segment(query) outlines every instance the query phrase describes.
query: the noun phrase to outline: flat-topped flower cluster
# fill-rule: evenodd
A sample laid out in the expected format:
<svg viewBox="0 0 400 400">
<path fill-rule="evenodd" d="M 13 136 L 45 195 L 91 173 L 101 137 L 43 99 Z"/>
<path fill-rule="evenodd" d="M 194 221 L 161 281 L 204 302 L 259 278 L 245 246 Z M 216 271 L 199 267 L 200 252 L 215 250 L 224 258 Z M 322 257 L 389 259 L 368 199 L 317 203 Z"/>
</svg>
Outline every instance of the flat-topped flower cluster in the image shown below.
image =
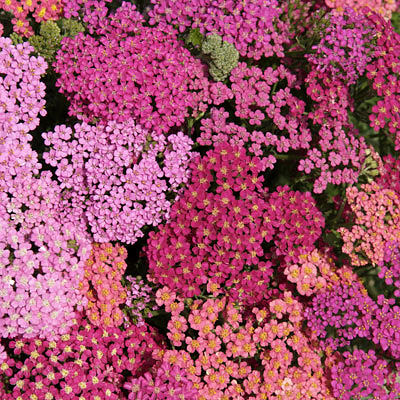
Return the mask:
<svg viewBox="0 0 400 400">
<path fill-rule="evenodd" d="M 335 400 L 400 399 L 400 225 L 399 36 L 395 1 L 247 0 L 136 0 L 0 0 L 0 73 L 0 398 L 6 400 Z"/>
</svg>

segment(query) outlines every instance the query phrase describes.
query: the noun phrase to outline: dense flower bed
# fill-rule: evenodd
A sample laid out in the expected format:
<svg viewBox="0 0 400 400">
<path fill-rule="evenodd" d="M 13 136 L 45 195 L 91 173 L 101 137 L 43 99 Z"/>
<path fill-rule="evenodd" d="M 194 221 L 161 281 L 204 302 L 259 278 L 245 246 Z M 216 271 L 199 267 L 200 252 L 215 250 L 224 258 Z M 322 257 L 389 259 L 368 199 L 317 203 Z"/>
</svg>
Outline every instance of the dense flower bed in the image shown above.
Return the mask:
<svg viewBox="0 0 400 400">
<path fill-rule="evenodd" d="M 0 398 L 6 400 L 339 400 L 400 399 L 400 15 L 396 0 L 161 0 L 0 0 Z"/>
</svg>

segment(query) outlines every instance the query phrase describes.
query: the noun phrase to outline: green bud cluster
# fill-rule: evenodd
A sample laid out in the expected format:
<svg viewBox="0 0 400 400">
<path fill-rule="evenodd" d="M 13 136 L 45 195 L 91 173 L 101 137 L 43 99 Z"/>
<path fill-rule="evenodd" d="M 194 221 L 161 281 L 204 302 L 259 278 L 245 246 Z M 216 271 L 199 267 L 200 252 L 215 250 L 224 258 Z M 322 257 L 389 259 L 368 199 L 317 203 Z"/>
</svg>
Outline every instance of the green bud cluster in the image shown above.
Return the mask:
<svg viewBox="0 0 400 400">
<path fill-rule="evenodd" d="M 61 18 L 61 19 L 57 21 L 57 22 L 60 27 L 62 36 L 65 37 L 71 37 L 76 36 L 79 32 L 84 32 L 85 28 L 83 24 L 80 22 L 74 19 L 69 19 Z"/>
<path fill-rule="evenodd" d="M 236 49 L 233 44 L 222 40 L 221 36 L 214 34 L 206 37 L 202 44 L 202 52 L 210 57 L 209 70 L 210 74 L 215 81 L 223 81 L 228 77 L 232 69 L 233 69 L 237 66 L 239 58 L 239 53 Z"/>
<path fill-rule="evenodd" d="M 363 168 L 360 175 L 361 176 L 365 177 L 368 183 L 371 183 L 379 174 L 379 168 L 378 164 L 371 154 L 371 150 L 367 148 L 365 152 L 366 156 L 366 157 L 364 161 Z"/>
<path fill-rule="evenodd" d="M 45 59 L 50 65 L 55 59 L 55 54 L 59 49 L 61 45 L 61 40 L 65 37 L 71 37 L 76 35 L 80 32 L 84 32 L 84 27 L 80 22 L 70 19 L 61 19 L 57 21 L 51 21 L 51 20 L 41 23 L 39 34 L 29 38 L 29 42 L 35 49 L 38 54 L 45 58 Z"/>
<path fill-rule="evenodd" d="M 15 45 L 23 43 L 23 37 L 14 32 L 10 34 L 10 38 L 12 41 L 12 43 L 15 47 Z"/>
</svg>

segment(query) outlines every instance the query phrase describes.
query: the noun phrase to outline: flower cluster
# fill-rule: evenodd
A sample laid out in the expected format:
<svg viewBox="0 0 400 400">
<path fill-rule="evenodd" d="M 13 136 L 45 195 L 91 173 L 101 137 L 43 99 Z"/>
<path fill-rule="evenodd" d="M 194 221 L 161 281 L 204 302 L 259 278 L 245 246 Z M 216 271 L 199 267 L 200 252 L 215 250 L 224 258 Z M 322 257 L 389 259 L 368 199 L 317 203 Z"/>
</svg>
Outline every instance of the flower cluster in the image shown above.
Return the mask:
<svg viewBox="0 0 400 400">
<path fill-rule="evenodd" d="M 329 7 L 333 9 L 338 13 L 342 13 L 349 8 L 355 9 L 358 13 L 363 13 L 366 7 L 373 10 L 381 15 L 386 19 L 390 19 L 392 15 L 396 10 L 397 3 L 392 0 L 325 0 L 325 4 Z"/>
<path fill-rule="evenodd" d="M 31 149 L 29 142 L 33 137 L 28 133 L 39 124 L 38 113 L 44 115 L 44 86 L 39 79 L 47 67 L 42 57 L 29 56 L 33 48 L 27 43 L 13 46 L 10 39 L 0 38 L 1 56 L 0 72 L 3 76 L 0 93 L 3 111 L 0 118 L 0 141 L 1 145 L 0 164 L 1 188 L 0 201 L 0 291 L 1 295 L 0 312 L 0 337 L 12 338 L 20 335 L 28 338 L 57 336 L 67 332 L 76 311 L 83 308 L 85 301 L 78 289 L 78 284 L 83 275 L 83 267 L 89 251 L 90 241 L 80 223 L 72 224 L 59 218 L 60 202 L 60 189 L 49 172 L 41 172 L 37 153 Z"/>
<path fill-rule="evenodd" d="M 308 326 L 319 339 L 322 347 L 330 352 L 343 347 L 349 345 L 354 338 L 361 338 L 372 339 L 372 329 L 373 315 L 376 311 L 377 307 L 374 301 L 370 298 L 361 284 L 355 281 L 350 284 L 342 283 L 337 283 L 327 290 L 318 292 L 312 299 L 310 306 L 305 311 L 305 318 L 308 319 Z"/>
<path fill-rule="evenodd" d="M 268 212 L 264 219 L 271 223 L 275 230 L 273 238 L 274 244 L 274 253 L 278 256 L 284 256 L 287 261 L 296 261 L 299 256 L 313 250 L 313 244 L 320 236 L 325 223 L 323 215 L 319 210 L 310 192 L 305 192 L 291 191 L 288 185 L 279 188 L 268 196 Z"/>
<path fill-rule="evenodd" d="M 84 263 L 89 254 L 90 243 L 81 226 L 65 222 L 58 217 L 60 194 L 48 174 L 42 174 L 41 179 L 29 178 L 14 181 L 14 192 L 3 192 L 0 214 L 0 292 L 1 296 L 0 311 L 0 336 L 8 337 L 24 336 L 30 338 L 56 336 L 68 332 L 76 310 L 81 310 L 85 304 L 85 298 L 78 288 L 79 283 L 83 276 Z M 12 197 L 6 202 L 7 195 Z"/>
<path fill-rule="evenodd" d="M 12 353 L 1 365 L 2 372 L 9 377 L 7 392 L 0 385 L 0 393 L 3 400 L 26 399 L 39 400 L 44 399 L 48 400 L 66 398 L 71 399 L 115 400 L 120 399 L 123 394 L 123 386 L 129 377 L 144 373 L 156 362 L 152 357 L 153 351 L 161 349 L 154 331 L 145 326 L 138 327 L 133 325 L 122 331 L 117 328 L 98 328 L 79 317 L 74 323 L 69 333 L 62 335 L 60 339 L 55 341 L 33 339 L 27 340 L 18 339 L 10 342 L 9 347 Z"/>
<path fill-rule="evenodd" d="M 123 321 L 123 314 L 119 306 L 123 304 L 127 296 L 126 289 L 121 285 L 121 280 L 126 268 L 125 260 L 127 253 L 125 248 L 119 245 L 113 246 L 111 243 L 101 244 L 93 244 L 91 254 L 85 265 L 85 273 L 84 278 L 80 284 L 80 288 L 85 294 L 88 301 L 86 308 L 86 313 L 90 323 L 96 326 L 120 326 Z"/>
<path fill-rule="evenodd" d="M 378 265 L 384 257 L 385 244 L 389 241 L 398 240 L 400 237 L 400 215 L 399 211 L 400 205 L 400 199 L 393 190 L 387 189 L 382 189 L 379 185 L 375 183 L 361 185 L 361 191 L 354 186 L 347 188 L 346 197 L 351 209 L 355 216 L 355 220 L 354 225 L 350 229 L 342 227 L 337 230 L 342 236 L 344 243 L 342 248 L 342 252 L 349 255 L 353 266 L 363 266 L 371 263 Z"/>
<path fill-rule="evenodd" d="M 384 280 L 385 284 L 394 287 L 393 293 L 394 297 L 400 297 L 400 254 L 399 243 L 396 241 L 392 241 L 390 242 L 386 242 L 384 252 L 384 257 L 381 261 L 379 265 L 380 269 L 378 275 L 379 278 Z"/>
<path fill-rule="evenodd" d="M 111 122 L 104 125 L 75 124 L 73 129 L 64 125 L 56 126 L 53 132 L 43 133 L 45 144 L 51 147 L 43 156 L 46 162 L 56 168 L 56 174 L 63 192 L 65 217 L 74 220 L 86 219 L 95 241 L 102 242 L 117 240 L 127 243 L 134 243 L 138 238 L 143 236 L 143 228 L 148 225 L 158 225 L 164 216 L 168 216 L 171 205 L 170 199 L 179 191 L 180 185 L 186 183 L 189 176 L 188 165 L 194 154 L 191 150 L 192 139 L 180 133 L 171 135 L 167 138 L 154 132 L 149 132 L 130 120 L 121 123 Z"/>
<path fill-rule="evenodd" d="M 193 388 L 193 384 L 186 376 L 186 371 L 182 368 L 176 365 L 171 368 L 170 364 L 166 362 L 155 364 L 151 370 L 138 378 L 133 379 L 123 386 L 130 391 L 128 398 L 130 400 L 137 400 L 139 395 L 142 400 L 150 400 L 155 398 L 158 400 L 182 399 L 187 400 L 197 400 L 197 390 Z"/>
<path fill-rule="evenodd" d="M 203 285 L 210 284 L 226 287 L 236 287 L 231 290 L 232 295 L 246 297 L 254 302 L 265 294 L 263 288 L 267 287 L 271 273 L 271 263 L 263 259 L 262 242 L 272 240 L 273 227 L 270 223 L 266 224 L 262 215 L 266 214 L 267 204 L 262 196 L 260 170 L 260 159 L 247 157 L 244 149 L 221 144 L 217 146 L 204 157 L 194 159 L 190 166 L 192 170 L 190 185 L 172 207 L 169 223 L 160 226 L 157 233 L 151 232 L 146 252 L 149 260 L 149 273 L 153 281 L 179 291 L 186 297 L 200 294 Z"/>
<path fill-rule="evenodd" d="M 0 0 L 0 9 L 2 9 L 13 14 L 12 25 L 13 23 L 14 32 L 27 37 L 33 35 L 33 30 L 29 22 L 31 14 L 33 18 L 38 24 L 39 22 L 57 19 L 62 14 L 62 0 L 26 0 L 20 1 L 4 0 Z"/>
<path fill-rule="evenodd" d="M 188 297 L 200 294 L 202 285 L 210 285 L 215 284 L 229 289 L 231 296 L 255 303 L 267 294 L 266 289 L 272 272 L 268 254 L 263 250 L 263 244 L 273 240 L 272 253 L 277 256 L 282 256 L 289 260 L 294 260 L 300 254 L 312 250 L 313 244 L 318 238 L 324 225 L 324 219 L 309 192 L 305 193 L 290 191 L 288 186 L 278 187 L 277 191 L 268 196 L 259 189 L 263 178 L 257 176 L 261 169 L 260 159 L 247 157 L 243 148 L 220 144 L 205 157 L 194 160 L 192 165 L 193 171 L 190 185 L 171 209 L 171 219 L 165 226 L 159 226 L 159 233 L 151 233 L 147 251 L 151 280 L 160 284 L 166 285 Z M 211 171 L 216 175 L 214 185 Z"/>
<path fill-rule="evenodd" d="M 155 5 L 149 13 L 150 19 L 150 24 L 159 24 L 163 26 L 170 24 L 176 25 L 182 33 L 186 28 L 199 29 L 204 36 L 209 33 L 219 35 L 226 41 L 233 44 L 242 56 L 258 60 L 263 56 L 268 57 L 276 54 L 283 58 L 283 45 L 289 42 L 289 34 L 287 25 L 279 19 L 284 12 L 277 0 L 250 0 L 246 2 L 236 0 L 232 1 L 224 1 L 208 0 L 204 1 L 194 0 L 166 0 L 160 1 L 150 0 Z"/>
<path fill-rule="evenodd" d="M 332 387 L 335 398 L 343 400 L 350 400 L 356 398 L 376 398 L 382 400 L 391 400 L 400 397 L 400 385 L 397 380 L 397 374 L 392 365 L 388 363 L 385 359 L 380 358 L 373 350 L 365 351 L 356 348 L 352 353 L 347 351 L 343 353 L 342 360 L 332 367 Z"/>
<path fill-rule="evenodd" d="M 70 102 L 70 113 L 86 121 L 92 121 L 94 117 L 106 121 L 114 121 L 122 122 L 129 118 L 134 118 L 141 126 L 159 133 L 167 133 L 174 127 L 182 125 L 186 117 L 204 109 L 208 100 L 208 83 L 203 65 L 188 52 L 177 39 L 177 33 L 171 28 L 144 27 L 141 20 L 129 18 L 138 14 L 129 11 L 135 10 L 135 6 L 126 4 L 123 10 L 120 9 L 116 19 L 102 30 L 98 38 L 81 33 L 73 38 L 67 38 L 62 41 L 62 48 L 57 54 L 54 66 L 56 72 L 60 74 L 57 82 L 60 92 L 64 93 Z"/>
<path fill-rule="evenodd" d="M 383 157 L 382 170 L 379 177 L 377 177 L 376 181 L 378 185 L 379 185 L 383 188 L 393 190 L 400 197 L 400 159 L 394 157 L 390 155 L 386 155 L 388 156 Z"/>
<path fill-rule="evenodd" d="M 107 9 L 104 7 L 105 3 L 109 3 L 113 0 L 92 0 L 88 2 L 87 0 L 62 0 L 63 8 L 63 13 L 66 18 L 78 18 L 82 17 L 84 23 L 92 26 L 99 21 L 101 17 L 105 23 L 106 19 Z"/>
<path fill-rule="evenodd" d="M 339 278 L 329 258 L 316 249 L 315 249 L 310 253 L 300 254 L 298 263 L 290 263 L 285 266 L 284 273 L 289 281 L 296 284 L 296 288 L 299 294 L 303 296 L 310 296 L 317 293 L 322 290 L 337 282 Z"/>
<path fill-rule="evenodd" d="M 318 146 L 311 148 L 307 153 L 307 157 L 300 161 L 298 169 L 308 174 L 316 172 L 319 176 L 314 183 L 314 193 L 321 193 L 326 189 L 328 184 L 338 185 L 343 184 L 352 184 L 356 183 L 363 167 L 368 147 L 364 138 L 349 121 L 348 112 L 354 110 L 350 96 L 349 87 L 338 77 L 326 72 L 320 72 L 313 68 L 306 78 L 307 93 L 314 102 L 313 109 L 308 115 L 314 125 L 318 126 Z"/>
<path fill-rule="evenodd" d="M 366 0 L 115 0 L 0 0 L 0 287 L 0 400 L 340 400 L 394 400 L 400 398 L 400 287 L 400 116 L 400 33 L 400 11 L 389 18 L 400 0 L 372 0 L 365 9 Z"/>
<path fill-rule="evenodd" d="M 399 127 L 400 119 L 399 115 L 400 101 L 400 91 L 398 83 L 398 78 L 400 70 L 400 63 L 396 57 L 397 52 L 400 47 L 400 35 L 394 29 L 390 22 L 386 21 L 381 17 L 370 12 L 368 15 L 371 21 L 379 31 L 379 35 L 377 35 L 377 43 L 373 52 L 373 58 L 367 67 L 367 77 L 371 80 L 371 85 L 380 99 L 372 108 L 372 112 L 369 116 L 370 121 L 370 125 L 377 133 L 386 127 L 395 138 L 395 150 L 400 150 L 400 131 Z"/>
<path fill-rule="evenodd" d="M 300 331 L 302 306 L 286 291 L 283 296 L 272 301 L 264 308 L 253 308 L 251 313 L 244 317 L 243 308 L 236 305 L 225 297 L 205 300 L 196 300 L 190 305 L 188 314 L 183 312 L 184 306 L 183 302 L 170 293 L 163 291 L 162 302 L 172 315 L 168 325 L 168 335 L 174 344 L 176 350 L 166 350 L 162 357 L 163 362 L 175 367 L 183 368 L 187 377 L 198 391 L 198 400 L 213 399 L 234 399 L 257 398 L 263 399 L 284 398 L 290 400 L 299 399 L 298 392 L 307 400 L 324 398 L 331 399 L 326 381 L 322 374 L 322 365 L 318 352 L 318 348 Z"/>
<path fill-rule="evenodd" d="M 237 67 L 231 71 L 229 87 L 221 84 L 213 89 L 218 91 L 219 97 L 217 103 L 214 99 L 214 104 L 219 105 L 228 99 L 235 111 L 234 116 L 246 120 L 246 125 L 227 121 L 229 114 L 224 108 L 211 108 L 210 118 L 202 119 L 201 134 L 197 141 L 204 145 L 227 141 L 247 146 L 252 154 L 262 157 L 266 167 L 272 168 L 276 158 L 271 154 L 271 150 L 275 149 L 279 152 L 310 148 L 311 132 L 307 125 L 307 119 L 304 115 L 305 111 L 305 103 L 294 95 L 293 91 L 298 88 L 295 75 L 282 65 L 277 68 L 268 67 L 264 71 L 255 66 L 249 68 L 244 62 L 240 62 Z M 288 83 L 281 88 L 276 90 L 277 85 L 281 86 L 284 81 Z"/>
<path fill-rule="evenodd" d="M 399 359 L 400 355 L 400 341 L 399 337 L 400 329 L 400 306 L 395 305 L 395 301 L 393 298 L 387 299 L 383 295 L 379 295 L 377 301 L 377 310 L 374 315 L 375 319 L 372 324 L 372 340 L 377 347 L 380 346 L 383 351 L 387 351 L 392 358 Z"/>
<path fill-rule="evenodd" d="M 124 304 L 124 308 L 126 312 L 135 323 L 137 325 L 143 324 L 145 318 L 151 318 L 153 315 L 153 311 L 157 311 L 159 307 L 155 301 L 154 291 L 153 288 L 149 285 L 139 276 L 135 277 L 127 276 L 125 281 L 129 282 L 127 292 L 126 300 Z"/>
<path fill-rule="evenodd" d="M 8 143 L 14 142 L 14 151 L 18 151 L 16 147 L 16 140 L 22 144 L 21 140 L 25 142 L 32 139 L 28 132 L 36 128 L 39 124 L 39 115 L 43 116 L 46 115 L 44 95 L 45 86 L 40 80 L 42 75 L 45 73 L 47 66 L 43 58 L 31 55 L 34 49 L 27 42 L 14 46 L 9 38 L 0 37 L 0 74 L 3 78 L 0 82 L 0 128 L 1 138 Z"/>
<path fill-rule="evenodd" d="M 321 38 L 320 42 L 312 48 L 314 52 L 305 56 L 310 63 L 314 64 L 317 71 L 322 72 L 328 71 L 331 75 L 341 79 L 349 85 L 354 84 L 359 76 L 363 75 L 367 65 L 372 60 L 371 53 L 372 42 L 376 32 L 364 16 L 357 13 L 352 8 L 346 8 L 344 15 L 330 15 L 326 28 L 320 32 Z"/>
</svg>

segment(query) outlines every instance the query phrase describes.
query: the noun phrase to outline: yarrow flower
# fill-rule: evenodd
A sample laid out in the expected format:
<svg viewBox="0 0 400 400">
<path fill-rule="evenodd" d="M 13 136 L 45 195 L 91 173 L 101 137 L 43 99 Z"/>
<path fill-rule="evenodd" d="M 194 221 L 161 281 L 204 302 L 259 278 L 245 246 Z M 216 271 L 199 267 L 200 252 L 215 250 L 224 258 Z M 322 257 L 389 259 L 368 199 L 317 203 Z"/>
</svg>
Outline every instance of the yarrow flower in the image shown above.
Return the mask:
<svg viewBox="0 0 400 400">
<path fill-rule="evenodd" d="M 223 40 L 233 44 L 242 56 L 259 60 L 262 56 L 267 57 L 275 55 L 283 57 L 283 45 L 289 42 L 289 34 L 287 25 L 280 18 L 284 11 L 277 0 L 251 0 L 246 2 L 238 1 L 220 1 L 208 0 L 204 1 L 194 0 L 168 0 L 158 1 L 152 0 L 154 7 L 149 11 L 150 24 L 158 24 L 163 27 L 172 24 L 178 26 L 181 33 L 188 28 L 194 29 L 198 28 L 203 35 L 212 34 L 218 34 Z"/>
<path fill-rule="evenodd" d="M 288 152 L 290 148 L 294 150 L 310 148 L 311 132 L 307 126 L 304 111 L 305 103 L 292 94 L 292 90 L 298 88 L 295 76 L 281 64 L 278 68 L 267 67 L 264 71 L 255 66 L 249 68 L 244 62 L 240 62 L 237 67 L 232 70 L 229 78 L 230 86 L 218 85 L 218 91 L 222 98 L 216 104 L 228 100 L 232 105 L 235 116 L 247 120 L 251 128 L 247 130 L 242 126 L 226 122 L 229 115 L 225 109 L 211 108 L 211 119 L 202 119 L 201 134 L 197 142 L 208 145 L 224 141 L 246 145 L 251 153 L 260 157 L 268 158 L 269 150 L 275 149 L 279 152 Z M 279 82 L 287 80 L 287 87 L 275 91 L 273 89 Z M 265 132 L 259 127 L 265 125 Z M 288 108 L 288 112 L 284 111 Z"/>
<path fill-rule="evenodd" d="M 169 222 L 165 225 L 160 225 L 157 233 L 151 232 L 146 252 L 149 260 L 149 276 L 150 280 L 177 290 L 185 296 L 200 294 L 201 287 L 210 281 L 223 287 L 237 287 L 231 289 L 232 295 L 255 300 L 265 294 L 261 289 L 268 284 L 271 273 L 271 262 L 263 260 L 262 241 L 271 239 L 272 227 L 263 221 L 263 214 L 267 209 L 267 204 L 262 196 L 260 169 L 260 159 L 246 156 L 244 148 L 221 144 L 207 153 L 205 157 L 194 159 L 191 164 L 192 174 L 190 184 L 179 199 L 172 207 Z M 249 271 L 244 270 L 246 265 L 250 267 Z"/>
<path fill-rule="evenodd" d="M 288 263 L 284 269 L 284 273 L 289 281 L 296 284 L 296 288 L 300 295 L 306 296 L 310 296 L 324 290 L 325 289 L 336 282 L 339 278 L 335 272 L 335 269 L 332 265 L 329 258 L 316 249 L 315 249 L 310 253 L 300 254 L 296 263 Z"/>
<path fill-rule="evenodd" d="M 391 0 L 325 0 L 325 4 L 329 7 L 333 9 L 337 14 L 342 14 L 346 9 L 351 8 L 355 10 L 358 14 L 362 15 L 365 11 L 366 7 L 370 9 L 383 16 L 385 19 L 390 20 L 392 13 L 396 11 L 396 2 Z"/>
<path fill-rule="evenodd" d="M 122 325 L 123 319 L 123 314 L 120 305 L 122 305 L 127 297 L 127 293 L 125 289 L 121 284 L 121 280 L 126 268 L 125 259 L 127 255 L 127 250 L 123 247 L 118 245 L 114 246 L 111 243 L 101 244 L 93 244 L 91 253 L 89 258 L 85 264 L 85 273 L 84 278 L 80 283 L 80 288 L 88 300 L 86 308 L 86 313 L 89 320 L 94 326 L 118 326 Z"/>
<path fill-rule="evenodd" d="M 36 128 L 39 124 L 39 115 L 42 116 L 46 115 L 44 95 L 45 97 L 45 85 L 40 80 L 41 76 L 46 72 L 47 65 L 45 61 L 42 57 L 36 57 L 30 54 L 35 50 L 26 42 L 14 46 L 10 38 L 0 37 L 0 74 L 4 76 L 0 83 L 0 127 L 2 139 L 8 142 L 17 140 L 21 141 L 24 137 L 26 141 L 33 139 L 27 132 Z"/>
<path fill-rule="evenodd" d="M 312 251 L 314 242 L 319 238 L 325 225 L 325 221 L 321 212 L 317 207 L 315 201 L 310 192 L 305 192 L 291 191 L 288 185 L 277 187 L 276 191 L 272 193 L 268 196 L 268 214 L 267 219 L 275 227 L 276 231 L 274 235 L 274 253 L 278 256 L 284 256 L 287 261 L 294 261 L 302 254 Z"/>
<path fill-rule="evenodd" d="M 85 219 L 95 241 L 102 242 L 117 240 L 131 244 L 144 235 L 143 228 L 149 225 L 157 226 L 169 213 L 171 205 L 170 199 L 179 192 L 181 185 L 186 183 L 189 177 L 188 164 L 195 154 L 191 150 L 192 140 L 181 133 L 170 135 L 167 139 L 162 135 L 145 130 L 131 120 L 119 123 L 111 122 L 94 126 L 84 123 L 75 125 L 73 129 L 64 125 L 56 126 L 53 132 L 42 133 L 46 144 L 51 149 L 43 154 L 44 160 L 56 169 L 56 174 L 63 192 L 65 219 L 78 220 Z"/>
<path fill-rule="evenodd" d="M 381 160 L 379 167 L 379 176 L 377 176 L 376 181 L 381 187 L 385 189 L 389 189 L 395 191 L 398 196 L 400 196 L 400 158 L 396 158 L 391 155 L 385 155 Z"/>
<path fill-rule="evenodd" d="M 34 33 L 29 21 L 31 17 L 38 23 L 45 21 L 58 19 L 62 12 L 62 0 L 26 0 L 20 1 L 0 0 L 0 9 L 11 13 L 14 17 L 11 22 L 13 23 L 14 32 L 27 37 L 31 36 Z"/>
<path fill-rule="evenodd" d="M 305 80 L 307 88 L 307 93 L 314 102 L 312 111 L 307 114 L 313 124 L 318 126 L 318 145 L 308 150 L 306 158 L 299 163 L 298 170 L 303 171 L 307 174 L 315 174 L 319 175 L 314 184 L 314 193 L 323 193 L 329 184 L 335 185 L 356 183 L 362 170 L 367 154 L 368 147 L 365 140 L 349 120 L 348 111 L 355 111 L 350 95 L 349 88 L 339 77 L 328 72 L 319 72 L 313 67 Z"/>
<path fill-rule="evenodd" d="M 95 37 L 81 33 L 72 38 L 63 39 L 61 49 L 57 54 L 54 69 L 59 75 L 57 83 L 60 92 L 65 94 L 70 103 L 70 113 L 87 122 L 97 118 L 103 121 L 112 121 L 123 122 L 130 118 L 134 118 L 142 126 L 157 133 L 168 133 L 172 128 L 181 126 L 189 115 L 196 116 L 199 111 L 204 111 L 208 100 L 208 83 L 202 63 L 190 54 L 177 39 L 177 32 L 170 27 L 161 28 L 144 26 L 143 19 L 132 4 L 125 2 L 123 6 L 116 11 L 116 15 L 108 17 L 110 22 L 100 28 Z"/>
<path fill-rule="evenodd" d="M 329 352 L 350 345 L 351 341 L 356 338 L 364 338 L 372 340 L 372 332 L 373 316 L 377 310 L 377 304 L 369 297 L 361 283 L 355 281 L 350 284 L 337 283 L 327 290 L 319 292 L 312 298 L 312 302 L 309 307 L 305 311 L 304 315 L 308 322 L 308 326 L 319 339 L 322 347 Z"/>
<path fill-rule="evenodd" d="M 393 190 L 387 189 L 382 189 L 377 183 L 373 182 L 374 183 L 362 185 L 360 190 L 354 186 L 347 188 L 346 193 L 347 200 L 355 216 L 354 224 L 350 229 L 342 227 L 337 230 L 342 236 L 344 243 L 342 252 L 349 255 L 353 266 L 363 266 L 369 263 L 376 265 L 380 263 L 384 256 L 384 251 L 385 243 L 389 241 L 398 240 L 400 236 L 399 225 L 400 224 L 399 217 L 400 199 Z"/>
<path fill-rule="evenodd" d="M 282 296 L 271 301 L 266 307 L 254 308 L 245 313 L 244 308 L 225 297 L 194 301 L 190 306 L 177 312 L 171 311 L 171 319 L 168 325 L 168 336 L 175 346 L 175 350 L 166 350 L 159 358 L 172 370 L 177 367 L 183 369 L 185 379 L 192 382 L 198 393 L 197 399 L 204 400 L 208 398 L 219 399 L 244 398 L 248 397 L 273 398 L 298 399 L 298 393 L 302 392 L 302 398 L 308 400 L 322 398 L 333 399 L 329 394 L 328 383 L 323 374 L 321 359 L 318 354 L 319 350 L 300 330 L 302 306 L 286 291 Z M 166 305 L 171 300 L 165 300 Z"/>
<path fill-rule="evenodd" d="M 372 60 L 372 54 L 373 40 L 376 34 L 375 30 L 371 23 L 361 14 L 356 13 L 352 8 L 346 8 L 342 15 L 329 14 L 327 18 L 327 27 L 320 32 L 321 38 L 318 44 L 312 47 L 313 53 L 306 55 L 306 59 L 311 63 L 315 65 L 317 72 L 323 72 L 328 71 L 331 75 L 341 79 L 348 85 L 354 84 L 358 78 L 363 75 L 367 65 Z"/>
<path fill-rule="evenodd" d="M 385 245 L 384 252 L 384 256 L 379 264 L 380 269 L 378 275 L 379 278 L 384 280 L 386 285 L 395 287 L 393 293 L 394 297 L 400 297 L 400 245 L 398 241 L 388 241 Z"/>
<path fill-rule="evenodd" d="M 83 277 L 83 267 L 89 251 L 90 240 L 79 222 L 72 224 L 60 218 L 61 189 L 48 172 L 41 171 L 37 153 L 33 151 L 29 143 L 32 137 L 28 132 L 39 125 L 39 114 L 44 115 L 44 84 L 40 82 L 40 75 L 46 71 L 46 64 L 41 57 L 29 56 L 33 49 L 28 43 L 13 46 L 9 38 L 0 38 L 1 53 L 0 72 L 3 76 L 1 80 L 0 104 L 4 111 L 0 115 L 0 255 L 0 336 L 7 338 L 21 337 L 30 338 L 35 337 L 46 338 L 57 336 L 67 332 L 77 311 L 82 310 L 86 300 L 78 289 L 79 280 Z"/>
<path fill-rule="evenodd" d="M 7 392 L 0 384 L 0 393 L 3 400 L 11 400 L 22 398 L 54 400 L 64 398 L 72 399 L 115 400 L 120 399 L 123 394 L 123 386 L 128 379 L 138 375 L 142 375 L 151 368 L 155 361 L 151 354 L 155 351 L 160 351 L 162 347 L 158 344 L 159 338 L 152 329 L 147 326 L 127 326 L 123 332 L 117 328 L 103 328 L 95 327 L 80 316 L 74 321 L 71 332 L 65 334 L 58 340 L 17 339 L 10 342 L 10 357 L 3 363 L 2 372 L 11 373 Z M 14 357 L 18 359 L 23 356 L 22 360 L 14 361 Z"/>
<path fill-rule="evenodd" d="M 373 350 L 365 351 L 360 349 L 356 349 L 351 353 L 347 351 L 343 353 L 340 361 L 332 367 L 332 387 L 335 398 L 343 400 L 352 400 L 355 396 L 363 398 L 372 396 L 381 400 L 391 400 L 400 397 L 400 385 L 397 380 L 397 372 L 393 365 L 384 359 L 380 358 Z"/>
<path fill-rule="evenodd" d="M 400 62 L 397 60 L 396 55 L 400 45 L 400 35 L 394 29 L 390 21 L 386 21 L 377 14 L 367 11 L 366 15 L 379 33 L 377 36 L 377 42 L 373 54 L 373 58 L 369 63 L 367 67 L 367 77 L 370 81 L 371 85 L 379 99 L 372 108 L 372 112 L 369 116 L 370 121 L 370 125 L 377 133 L 386 134 L 387 129 L 394 138 L 396 152 L 400 149 L 400 131 L 399 127 L 400 119 L 399 115 L 400 103 L 400 92 L 397 83 L 400 70 Z"/>
<path fill-rule="evenodd" d="M 127 296 L 124 305 L 124 309 L 136 326 L 144 323 L 145 318 L 151 318 L 153 315 L 153 311 L 157 311 L 159 307 L 156 302 L 155 296 L 153 287 L 148 284 L 141 276 L 134 277 L 130 276 L 126 276 L 125 278 L 127 282 Z"/>
<path fill-rule="evenodd" d="M 144 400 L 150 400 L 155 398 L 161 400 L 168 400 L 173 399 L 198 400 L 197 392 L 192 382 L 187 378 L 185 370 L 176 365 L 171 367 L 170 363 L 164 362 L 155 364 L 150 371 L 147 372 L 138 378 L 133 379 L 123 386 L 130 391 L 128 398 L 130 400 L 135 400 L 139 397 Z"/>
<path fill-rule="evenodd" d="M 299 255 L 313 248 L 313 244 L 318 238 L 324 225 L 324 218 L 316 206 L 311 194 L 291 191 L 288 186 L 278 187 L 276 192 L 267 195 L 261 188 L 262 177 L 258 175 L 262 168 L 260 158 L 247 156 L 244 148 L 225 144 L 218 144 L 213 150 L 209 151 L 205 157 L 194 160 L 192 164 L 192 177 L 189 185 L 180 198 L 172 207 L 170 221 L 165 225 L 161 225 L 157 233 L 151 232 L 146 252 L 149 262 L 149 279 L 179 292 L 186 297 L 199 294 L 203 285 L 214 283 L 219 287 L 228 289 L 233 298 L 256 303 L 266 296 L 272 270 L 271 256 L 263 248 L 263 244 L 273 241 L 271 251 L 275 256 L 293 260 Z"/>
</svg>

